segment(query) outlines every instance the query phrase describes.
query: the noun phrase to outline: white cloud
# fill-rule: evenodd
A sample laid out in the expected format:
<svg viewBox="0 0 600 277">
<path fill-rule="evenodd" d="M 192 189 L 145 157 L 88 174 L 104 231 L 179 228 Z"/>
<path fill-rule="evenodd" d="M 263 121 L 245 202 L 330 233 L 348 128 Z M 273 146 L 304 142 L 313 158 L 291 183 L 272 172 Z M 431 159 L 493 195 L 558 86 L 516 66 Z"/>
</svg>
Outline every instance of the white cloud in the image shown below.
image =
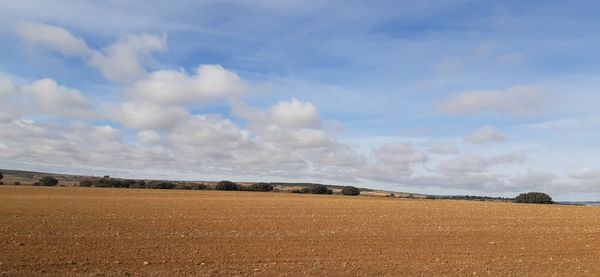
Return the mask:
<svg viewBox="0 0 600 277">
<path fill-rule="evenodd" d="M 142 130 L 137 133 L 137 135 L 138 141 L 144 144 L 154 144 L 159 142 L 160 140 L 160 136 L 156 131 L 150 130 Z"/>
<path fill-rule="evenodd" d="M 519 190 L 523 190 L 524 187 L 530 190 L 538 188 L 547 188 L 553 185 L 554 180 L 557 178 L 554 174 L 548 172 L 542 171 L 537 171 L 529 170 L 524 174 L 516 175 L 509 178 L 508 179 L 503 187 L 503 189 Z"/>
<path fill-rule="evenodd" d="M 465 142 L 475 144 L 483 144 L 495 142 L 505 141 L 506 137 L 502 134 L 497 131 L 494 126 L 485 126 L 466 136 L 463 140 Z"/>
<path fill-rule="evenodd" d="M 171 70 L 162 70 L 151 73 L 145 78 L 136 82 L 130 87 L 123 90 L 124 94 L 139 101 L 149 102 L 162 105 L 185 104 L 213 101 L 242 93 L 248 88 L 245 82 L 235 73 L 225 69 L 219 65 L 199 65 L 194 75 L 190 75 L 184 72 Z"/>
<path fill-rule="evenodd" d="M 584 167 L 569 173 L 569 177 L 571 178 L 585 180 L 600 180 L 600 170 L 596 170 L 586 167 Z"/>
<path fill-rule="evenodd" d="M 150 60 L 153 52 L 166 50 L 166 44 L 165 39 L 154 35 L 144 34 L 130 35 L 119 40 L 115 43 L 100 50 L 90 48 L 83 39 L 75 36 L 67 30 L 61 27 L 47 24 L 33 23 L 21 23 L 16 31 L 21 38 L 27 42 L 43 46 L 59 52 L 67 56 L 73 56 L 82 58 L 89 64 L 99 69 L 108 80 L 118 82 L 130 82 L 142 77 L 147 73 L 144 64 Z"/>
<path fill-rule="evenodd" d="M 418 151 L 412 146 L 408 144 L 404 143 L 392 143 L 390 144 L 385 144 L 374 149 L 374 156 L 378 162 L 383 164 L 403 167 L 410 166 L 417 163 L 423 163 L 428 160 L 428 156 L 424 153 Z"/>
<path fill-rule="evenodd" d="M 276 105 L 269 109 L 269 114 L 277 124 L 288 127 L 297 128 L 316 128 L 320 126 L 321 122 L 319 114 L 313 104 L 309 102 L 301 102 L 294 98 L 289 101 L 281 101 Z"/>
<path fill-rule="evenodd" d="M 126 128 L 141 129 L 159 129 L 166 130 L 174 128 L 179 122 L 187 118 L 189 114 L 187 110 L 179 107 L 161 106 L 151 104 L 132 102 L 126 102 L 118 106 L 109 107 L 105 112 L 105 118 L 122 123 Z"/>
<path fill-rule="evenodd" d="M 178 124 L 171 134 L 171 139 L 178 144 L 199 148 L 207 149 L 218 152 L 226 153 L 231 151 L 235 151 L 238 147 L 251 144 L 249 134 L 229 120 L 218 115 L 197 115 L 189 118 L 189 119 Z"/>
<path fill-rule="evenodd" d="M 106 78 L 112 81 L 123 82 L 133 81 L 145 75 L 146 71 L 143 65 L 144 62 L 150 60 L 153 52 L 166 50 L 166 44 L 164 39 L 160 37 L 148 34 L 140 34 L 138 35 L 131 35 L 124 38 L 111 45 L 107 46 L 101 51 L 94 51 L 89 58 L 89 63 L 94 66 L 98 67 Z"/>
<path fill-rule="evenodd" d="M 293 98 L 288 101 L 281 101 L 264 111 L 251 107 L 239 101 L 232 101 L 232 110 L 233 114 L 250 122 L 253 124 L 262 125 L 274 125 L 285 128 L 300 129 L 304 128 L 317 129 L 321 127 L 322 123 L 321 118 L 317 110 L 313 104 L 309 102 L 302 102 L 294 98 Z"/>
<path fill-rule="evenodd" d="M 516 116 L 529 116 L 537 114 L 543 110 L 549 103 L 553 96 L 548 93 L 544 92 L 533 86 L 514 86 L 504 90 L 493 90 L 467 91 L 453 97 L 442 103 L 441 109 L 444 113 L 451 114 L 493 113 L 513 115 Z"/>
<path fill-rule="evenodd" d="M 94 109 L 81 94 L 78 90 L 72 89 L 58 85 L 53 79 L 40 79 L 22 87 L 22 91 L 29 95 L 33 98 L 39 109 L 46 114 L 72 117 L 84 119 L 88 119 L 94 117 L 95 115 Z"/>
<path fill-rule="evenodd" d="M 87 45 L 83 39 L 75 36 L 65 29 L 61 27 L 46 24 L 32 23 L 21 23 L 17 29 L 17 33 L 22 39 L 32 43 L 48 47 L 58 51 L 67 56 L 78 56 L 83 57 L 91 54 L 92 50 Z"/>
<path fill-rule="evenodd" d="M 15 86 L 12 81 L 8 77 L 3 75 L 4 74 L 0 74 L 0 97 L 5 96 L 7 96 L 13 93 L 14 93 L 15 89 L 16 89 Z"/>
<path fill-rule="evenodd" d="M 504 164 L 521 163 L 526 159 L 522 155 L 510 154 L 486 157 L 479 155 L 474 155 L 470 154 L 453 159 L 440 162 L 438 168 L 442 173 L 452 175 L 462 175 L 474 173 L 485 173 L 490 167 Z"/>
</svg>

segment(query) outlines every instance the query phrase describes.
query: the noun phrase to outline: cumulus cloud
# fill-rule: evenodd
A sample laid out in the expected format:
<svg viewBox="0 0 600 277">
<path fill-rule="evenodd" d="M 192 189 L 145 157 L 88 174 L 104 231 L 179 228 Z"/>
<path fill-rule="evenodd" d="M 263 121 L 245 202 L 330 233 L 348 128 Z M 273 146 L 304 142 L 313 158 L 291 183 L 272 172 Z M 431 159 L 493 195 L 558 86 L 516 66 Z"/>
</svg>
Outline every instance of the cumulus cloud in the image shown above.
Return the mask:
<svg viewBox="0 0 600 277">
<path fill-rule="evenodd" d="M 544 92 L 533 86 L 514 86 L 504 90 L 494 90 L 466 91 L 455 96 L 442 103 L 441 109 L 444 113 L 451 114 L 495 113 L 500 114 L 505 114 L 517 116 L 529 116 L 537 114 L 543 110 L 549 103 L 552 97 L 549 93 Z"/>
<path fill-rule="evenodd" d="M 151 104 L 134 102 L 126 102 L 117 106 L 113 106 L 106 109 L 105 114 L 105 118 L 118 122 L 124 125 L 125 127 L 135 129 L 158 129 L 167 130 L 171 129 L 181 121 L 187 118 L 189 114 L 187 110 L 181 107 L 161 106 Z"/>
<path fill-rule="evenodd" d="M 112 81 L 122 82 L 133 81 L 146 74 L 143 62 L 151 59 L 152 53 L 166 50 L 166 44 L 163 38 L 154 35 L 146 34 L 140 34 L 138 35 L 131 35 L 124 38 L 111 45 L 106 47 L 100 51 L 93 51 L 89 59 L 90 64 L 99 68 L 106 78 Z"/>
<path fill-rule="evenodd" d="M 463 140 L 465 142 L 475 144 L 483 144 L 502 141 L 507 140 L 505 136 L 497 131 L 494 126 L 485 126 L 466 136 Z"/>
<path fill-rule="evenodd" d="M 22 87 L 22 91 L 32 97 L 38 107 L 43 113 L 51 115 L 65 116 L 83 119 L 86 119 L 94 117 L 94 109 L 81 94 L 78 90 L 73 89 L 58 85 L 53 79 L 40 79 Z"/>
<path fill-rule="evenodd" d="M 315 128 L 319 127 L 321 121 L 318 112 L 312 103 L 306 102 L 301 102 L 294 98 L 289 101 L 282 101 L 269 109 L 269 113 L 275 122 L 283 126 L 294 127 Z"/>
<path fill-rule="evenodd" d="M 7 96 L 11 94 L 15 91 L 16 88 L 12 81 L 8 77 L 3 75 L 4 74 L 0 74 L 0 97 L 3 96 Z"/>
<path fill-rule="evenodd" d="M 284 128 L 294 128 L 298 129 L 305 128 L 318 129 L 322 126 L 321 118 L 316 108 L 312 103 L 299 101 L 295 98 L 293 98 L 288 101 L 281 101 L 264 111 L 251 107 L 240 101 L 232 101 L 232 110 L 233 114 L 254 124 L 259 125 L 275 125 Z"/>
<path fill-rule="evenodd" d="M 142 130 L 137 133 L 137 138 L 140 143 L 147 144 L 154 144 L 160 142 L 160 135 L 156 131 L 150 130 Z"/>
<path fill-rule="evenodd" d="M 510 154 L 486 157 L 487 156 L 475 155 L 470 154 L 453 159 L 447 160 L 440 162 L 438 168 L 442 173 L 452 175 L 461 175 L 473 173 L 485 173 L 490 167 L 504 164 L 521 163 L 525 161 L 525 157 L 523 155 L 515 154 Z"/>
<path fill-rule="evenodd" d="M 123 90 L 124 94 L 139 101 L 168 105 L 205 102 L 240 94 L 247 89 L 246 83 L 234 72 L 227 70 L 219 65 L 201 65 L 196 68 L 195 74 L 190 75 L 183 71 L 167 70 L 162 70 L 151 73 L 146 78 L 139 80 L 129 87 Z"/>
<path fill-rule="evenodd" d="M 118 82 L 129 82 L 138 79 L 147 73 L 144 64 L 151 60 L 151 55 L 157 51 L 162 51 L 166 49 L 166 43 L 164 38 L 149 34 L 140 34 L 127 36 L 119 40 L 115 43 L 100 50 L 90 48 L 83 38 L 77 37 L 67 30 L 59 26 L 37 23 L 21 23 L 17 29 L 16 32 L 24 41 L 45 47 L 68 56 L 80 57 L 92 66 L 97 67 L 108 80 Z"/>
</svg>

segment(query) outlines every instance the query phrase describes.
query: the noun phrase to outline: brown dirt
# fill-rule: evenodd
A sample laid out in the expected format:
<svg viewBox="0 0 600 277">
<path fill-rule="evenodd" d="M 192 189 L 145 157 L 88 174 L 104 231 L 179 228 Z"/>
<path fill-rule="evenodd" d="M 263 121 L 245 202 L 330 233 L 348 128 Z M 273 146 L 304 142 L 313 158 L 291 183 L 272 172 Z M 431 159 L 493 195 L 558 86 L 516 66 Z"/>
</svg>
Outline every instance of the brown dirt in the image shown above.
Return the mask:
<svg viewBox="0 0 600 277">
<path fill-rule="evenodd" d="M 54 275 L 224 275 L 390 275 L 513 276 L 550 275 L 600 276 L 600 207 L 525 205 L 505 203 L 415 200 L 367 197 L 320 196 L 279 193 L 71 188 L 58 188 L 1 186 L 0 194 L 0 275 L 12 276 L 49 274 Z"/>
</svg>

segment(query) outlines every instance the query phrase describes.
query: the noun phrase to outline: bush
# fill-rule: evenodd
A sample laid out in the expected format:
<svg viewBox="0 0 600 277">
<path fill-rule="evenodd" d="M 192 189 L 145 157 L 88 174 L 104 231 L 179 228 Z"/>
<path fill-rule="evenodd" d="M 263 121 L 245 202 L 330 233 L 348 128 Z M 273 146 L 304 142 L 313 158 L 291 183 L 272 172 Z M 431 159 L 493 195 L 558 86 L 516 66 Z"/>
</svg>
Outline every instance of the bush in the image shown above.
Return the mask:
<svg viewBox="0 0 600 277">
<path fill-rule="evenodd" d="M 292 193 L 315 194 L 332 194 L 333 192 L 332 190 L 327 187 L 323 185 L 317 184 L 313 184 L 308 187 L 304 187 L 300 189 L 295 189 L 290 191 Z"/>
<path fill-rule="evenodd" d="M 121 187 L 126 188 L 130 188 L 131 186 L 135 186 L 136 182 L 135 180 L 127 179 L 121 181 Z"/>
<path fill-rule="evenodd" d="M 358 188 L 351 186 L 347 186 L 342 188 L 341 193 L 342 195 L 346 195 L 353 196 L 360 195 L 360 191 Z"/>
<path fill-rule="evenodd" d="M 146 185 L 147 188 L 156 189 L 172 189 L 176 187 L 176 185 L 172 183 L 168 182 L 156 181 L 155 182 L 151 182 L 147 184 Z"/>
<path fill-rule="evenodd" d="M 315 194 L 332 194 L 332 190 L 325 186 L 320 184 L 314 184 L 307 188 L 310 193 Z"/>
<path fill-rule="evenodd" d="M 146 182 L 143 180 L 138 180 L 140 181 L 136 181 L 132 184 L 130 184 L 129 188 L 139 189 L 143 189 L 146 188 Z"/>
<path fill-rule="evenodd" d="M 527 203 L 546 204 L 550 204 L 554 203 L 551 197 L 547 194 L 539 192 L 529 192 L 527 193 L 523 193 L 519 195 L 515 198 L 515 202 L 518 203 Z"/>
<path fill-rule="evenodd" d="M 230 181 L 221 181 L 215 186 L 216 190 L 230 190 L 228 191 L 235 190 L 240 190 L 240 186 L 237 184 Z"/>
<path fill-rule="evenodd" d="M 191 190 L 191 186 L 190 185 L 182 184 L 177 184 L 174 188 L 174 189 L 181 190 Z"/>
<path fill-rule="evenodd" d="M 80 181 L 79 184 L 80 187 L 91 187 L 93 186 L 93 182 L 90 180 L 83 180 L 85 181 Z"/>
<path fill-rule="evenodd" d="M 55 186 L 58 184 L 58 180 L 54 178 L 49 176 L 46 176 L 39 179 L 39 184 L 43 186 Z"/>
<path fill-rule="evenodd" d="M 3 176 L 3 175 L 0 171 L 0 184 L 4 184 L 2 182 Z"/>
<path fill-rule="evenodd" d="M 194 184 L 191 186 L 191 190 L 205 190 L 207 188 L 206 185 L 202 184 Z"/>
<path fill-rule="evenodd" d="M 252 191 L 257 191 L 268 192 L 273 190 L 273 186 L 271 184 L 267 183 L 255 183 L 257 184 L 253 184 L 245 188 L 245 190 Z"/>
<path fill-rule="evenodd" d="M 120 187 L 121 186 L 120 181 L 112 179 L 106 178 L 101 178 L 103 179 L 98 179 L 93 182 L 93 185 L 94 187 L 105 188 Z"/>
<path fill-rule="evenodd" d="M 13 185 L 18 186 L 22 185 L 21 184 L 20 182 L 16 181 L 13 183 Z"/>
<path fill-rule="evenodd" d="M 55 179 L 55 178 L 48 176 L 43 176 L 39 181 L 39 185 L 47 187 L 52 187 L 58 185 L 58 180 Z"/>
</svg>

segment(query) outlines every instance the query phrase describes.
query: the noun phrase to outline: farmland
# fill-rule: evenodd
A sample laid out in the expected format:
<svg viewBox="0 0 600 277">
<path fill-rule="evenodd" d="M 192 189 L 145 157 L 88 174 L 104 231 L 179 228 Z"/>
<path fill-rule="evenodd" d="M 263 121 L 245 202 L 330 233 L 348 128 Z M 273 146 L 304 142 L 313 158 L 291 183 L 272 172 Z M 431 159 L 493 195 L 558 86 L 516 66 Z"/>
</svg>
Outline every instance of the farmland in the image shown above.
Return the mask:
<svg viewBox="0 0 600 277">
<path fill-rule="evenodd" d="M 550 275 L 600 276 L 600 207 L 548 205 L 531 205 L 493 202 L 443 201 L 378 197 L 347 197 L 336 195 L 308 195 L 281 193 L 117 189 L 61 187 L 1 186 L 0 195 L 0 275 L 119 275 L 134 274 L 164 276 L 171 275 L 441 275 L 497 276 Z"/>
</svg>

